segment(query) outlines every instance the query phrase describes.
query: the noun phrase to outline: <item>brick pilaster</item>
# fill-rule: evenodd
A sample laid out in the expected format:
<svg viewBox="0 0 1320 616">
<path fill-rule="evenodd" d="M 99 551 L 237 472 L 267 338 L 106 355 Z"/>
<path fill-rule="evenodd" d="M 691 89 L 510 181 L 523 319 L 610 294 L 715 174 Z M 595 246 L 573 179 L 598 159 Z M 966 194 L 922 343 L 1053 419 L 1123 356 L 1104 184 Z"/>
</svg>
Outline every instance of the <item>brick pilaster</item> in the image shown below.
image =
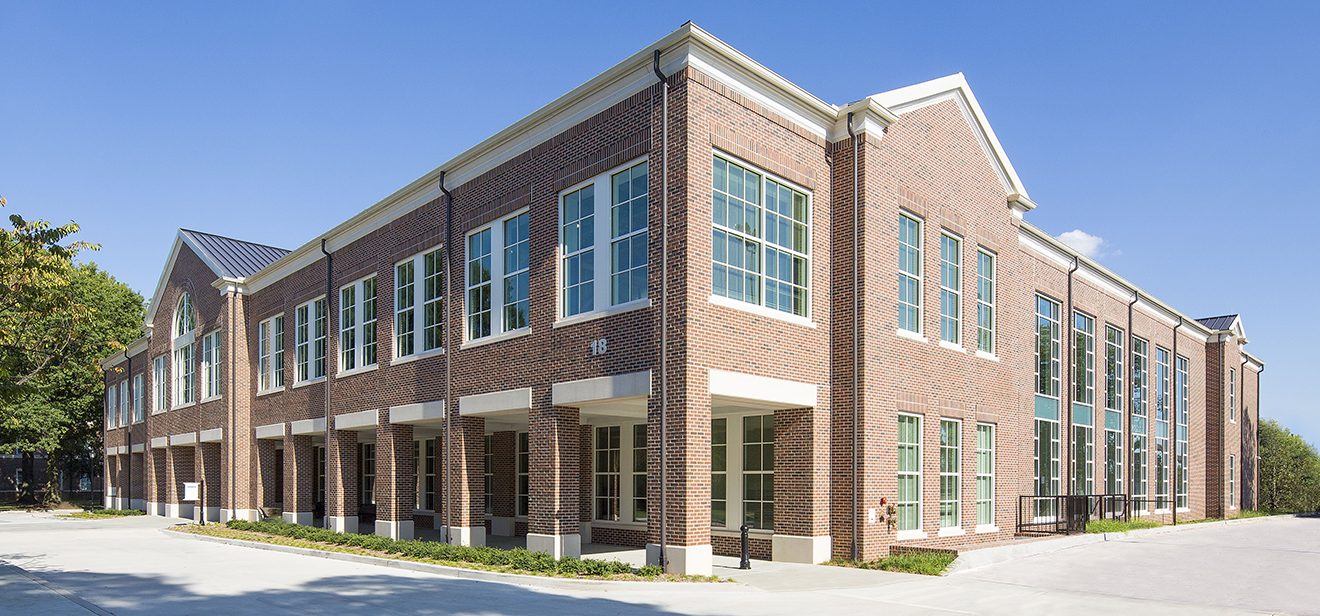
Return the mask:
<svg viewBox="0 0 1320 616">
<path fill-rule="evenodd" d="M 327 433 L 327 448 L 326 453 L 329 470 L 326 477 L 327 516 L 358 516 L 358 487 L 357 432 L 330 429 Z"/>
<path fill-rule="evenodd" d="M 416 504 L 416 447 L 413 437 L 413 427 L 409 425 L 384 423 L 377 425 L 375 471 L 376 475 L 375 484 L 378 521 L 411 521 Z"/>
<path fill-rule="evenodd" d="M 502 431 L 492 434 L 492 463 L 493 467 L 492 488 L 492 516 L 512 518 L 516 514 L 516 431 Z"/>
<path fill-rule="evenodd" d="M 284 482 L 283 507 L 285 512 L 310 513 L 314 510 L 314 494 L 315 468 L 314 452 L 311 437 L 306 435 L 286 435 L 284 442 Z"/>
<path fill-rule="evenodd" d="M 530 411 L 529 443 L 530 452 L 529 533 L 549 535 L 579 534 L 579 514 L 581 506 L 579 496 L 580 438 L 580 411 L 570 408 L 546 406 Z"/>
</svg>

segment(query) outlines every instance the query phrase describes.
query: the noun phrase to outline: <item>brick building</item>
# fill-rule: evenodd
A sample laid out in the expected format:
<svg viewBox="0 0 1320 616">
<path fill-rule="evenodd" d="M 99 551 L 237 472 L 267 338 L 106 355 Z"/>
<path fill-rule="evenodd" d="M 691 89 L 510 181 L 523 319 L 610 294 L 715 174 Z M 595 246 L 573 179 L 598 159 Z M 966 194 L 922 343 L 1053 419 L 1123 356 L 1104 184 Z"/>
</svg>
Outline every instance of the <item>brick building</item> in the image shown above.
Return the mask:
<svg viewBox="0 0 1320 616">
<path fill-rule="evenodd" d="M 1240 318 L 1192 319 L 1025 222 L 1030 199 L 961 74 L 838 104 L 826 103 L 689 23 L 678 30 L 292 252 L 189 230 L 180 230 L 151 302 L 144 337 L 107 361 L 106 499 L 161 515 L 223 519 L 280 516 L 291 522 L 403 537 L 438 528 L 454 543 L 481 545 L 488 535 L 525 536 L 530 549 L 575 556 L 585 541 L 647 548 L 653 563 L 663 550 L 672 571 L 709 574 L 712 554 L 732 554 L 746 522 L 755 556 L 808 563 L 852 554 L 871 559 L 901 545 L 957 547 L 1009 537 L 1020 515 L 1037 522 L 1059 518 L 1059 501 L 1020 495 L 1121 494 L 1144 516 L 1231 516 L 1254 503 L 1259 361 L 1247 353 Z M 201 482 L 198 501 L 183 500 L 183 483 Z"/>
</svg>

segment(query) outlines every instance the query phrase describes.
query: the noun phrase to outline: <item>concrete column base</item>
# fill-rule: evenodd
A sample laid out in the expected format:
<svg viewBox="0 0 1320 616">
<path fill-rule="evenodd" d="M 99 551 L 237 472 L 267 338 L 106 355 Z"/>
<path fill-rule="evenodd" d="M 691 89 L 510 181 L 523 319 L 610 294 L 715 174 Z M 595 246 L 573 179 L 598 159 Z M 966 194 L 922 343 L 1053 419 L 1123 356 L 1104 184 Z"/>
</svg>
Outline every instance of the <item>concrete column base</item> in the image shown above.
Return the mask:
<svg viewBox="0 0 1320 616">
<path fill-rule="evenodd" d="M 225 509 L 220 511 L 220 521 L 225 522 L 236 520 L 250 521 L 254 522 L 260 519 L 259 511 L 252 509 Z"/>
<path fill-rule="evenodd" d="M 515 519 L 512 517 L 491 517 L 491 535 L 496 536 L 506 536 L 510 537 L 515 535 L 516 529 Z"/>
<path fill-rule="evenodd" d="M 130 499 L 130 507 L 135 510 L 146 511 L 146 502 L 142 499 Z"/>
<path fill-rule="evenodd" d="M 374 531 L 376 535 L 398 540 L 409 540 L 415 538 L 414 527 L 414 522 L 410 520 L 395 521 L 389 520 L 376 520 Z"/>
<path fill-rule="evenodd" d="M 584 544 L 592 543 L 592 529 L 590 523 L 583 522 L 579 524 L 581 542 Z"/>
<path fill-rule="evenodd" d="M 819 536 L 801 536 L 774 534 L 772 538 L 772 561 L 812 564 L 818 564 L 829 560 L 831 555 L 831 537 L 827 535 Z"/>
<path fill-rule="evenodd" d="M 148 516 L 161 516 L 161 510 L 160 503 L 153 502 L 151 501 L 147 501 L 145 510 Z"/>
<path fill-rule="evenodd" d="M 199 523 L 216 523 L 220 521 L 221 515 L 221 508 L 217 506 L 210 507 L 196 507 L 197 515 L 195 519 Z"/>
<path fill-rule="evenodd" d="M 164 503 L 164 516 L 167 517 L 176 518 L 180 517 L 180 505 L 177 503 Z"/>
<path fill-rule="evenodd" d="M 476 547 L 480 547 L 486 545 L 486 531 L 484 526 L 478 526 L 474 527 L 448 527 L 448 533 L 449 543 L 456 545 Z M 444 527 L 441 528 L 443 533 Z"/>
<path fill-rule="evenodd" d="M 106 509 L 110 509 L 114 508 L 113 505 L 114 501 L 114 497 L 107 495 L 103 497 L 103 507 Z"/>
<path fill-rule="evenodd" d="M 528 533 L 527 538 L 527 550 L 546 553 L 557 559 L 568 557 L 581 557 L 581 535 L 576 533 L 556 535 Z"/>
<path fill-rule="evenodd" d="M 669 545 L 666 549 L 666 573 L 677 575 L 697 575 L 708 576 L 713 574 L 713 553 L 711 544 L 690 546 L 681 546 Z M 658 565 L 660 561 L 660 545 L 647 543 L 646 548 L 646 564 L 651 565 Z"/>
<path fill-rule="evenodd" d="M 282 516 L 284 521 L 288 523 L 309 526 L 313 523 L 313 512 L 283 512 Z"/>
<path fill-rule="evenodd" d="M 357 533 L 359 529 L 359 525 L 358 516 L 326 516 L 326 527 L 335 532 L 340 532 Z"/>
</svg>

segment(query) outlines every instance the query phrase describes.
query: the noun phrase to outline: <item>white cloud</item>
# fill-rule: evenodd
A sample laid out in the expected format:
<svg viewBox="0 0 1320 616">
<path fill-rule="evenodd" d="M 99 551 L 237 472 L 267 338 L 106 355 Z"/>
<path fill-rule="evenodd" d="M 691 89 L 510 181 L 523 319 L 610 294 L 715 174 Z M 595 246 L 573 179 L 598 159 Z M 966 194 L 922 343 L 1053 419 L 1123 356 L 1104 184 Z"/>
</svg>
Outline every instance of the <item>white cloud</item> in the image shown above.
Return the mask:
<svg viewBox="0 0 1320 616">
<path fill-rule="evenodd" d="M 1118 255 L 1118 251 L 1110 250 L 1102 237 L 1091 234 L 1079 229 L 1075 229 L 1058 235 L 1059 240 L 1088 258 L 1097 259 L 1105 256 Z"/>
</svg>

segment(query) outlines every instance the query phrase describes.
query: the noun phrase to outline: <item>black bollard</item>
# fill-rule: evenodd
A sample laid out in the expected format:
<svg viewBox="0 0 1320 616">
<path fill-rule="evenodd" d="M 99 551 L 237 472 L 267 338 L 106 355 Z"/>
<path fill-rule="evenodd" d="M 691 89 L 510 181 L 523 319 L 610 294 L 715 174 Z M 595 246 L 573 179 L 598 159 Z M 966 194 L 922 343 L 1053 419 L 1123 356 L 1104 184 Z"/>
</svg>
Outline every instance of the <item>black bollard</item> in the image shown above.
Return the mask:
<svg viewBox="0 0 1320 616">
<path fill-rule="evenodd" d="M 751 569 L 749 551 L 749 527 L 744 523 L 740 528 L 741 557 L 739 569 L 747 570 Z"/>
</svg>

